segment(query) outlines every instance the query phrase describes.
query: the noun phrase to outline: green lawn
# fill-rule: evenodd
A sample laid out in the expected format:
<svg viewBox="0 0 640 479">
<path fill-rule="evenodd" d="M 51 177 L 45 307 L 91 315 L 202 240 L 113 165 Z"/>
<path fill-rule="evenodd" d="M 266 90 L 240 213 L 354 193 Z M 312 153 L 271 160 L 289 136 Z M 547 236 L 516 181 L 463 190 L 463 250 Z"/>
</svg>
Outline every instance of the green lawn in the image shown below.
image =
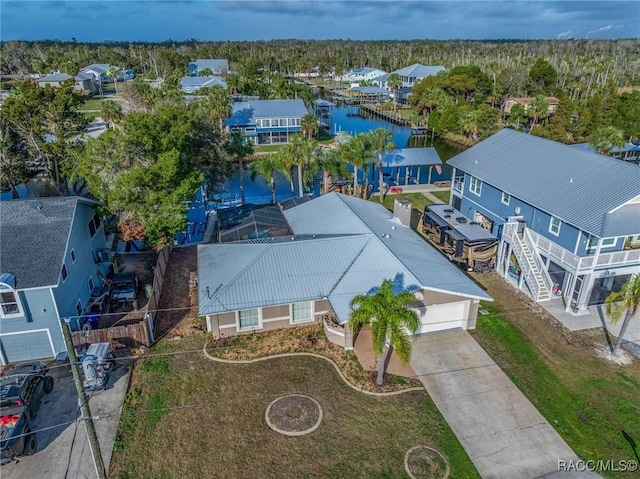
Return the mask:
<svg viewBox="0 0 640 479">
<path fill-rule="evenodd" d="M 95 97 L 85 101 L 83 105 L 79 107 L 79 110 L 95 110 L 100 111 L 102 107 L 102 102 L 100 98 L 95 98 Z"/>
<path fill-rule="evenodd" d="M 514 297 L 514 291 L 503 291 L 503 287 L 495 283 L 494 275 L 475 275 L 497 302 L 481 304 L 490 314 L 486 316 L 479 315 L 477 329 L 471 334 L 552 425 L 575 452 L 584 460 L 638 460 L 640 437 L 640 362 L 625 367 L 612 365 L 594 354 L 598 341 L 602 342 L 602 332 L 594 331 L 564 333 L 550 321 L 541 317 L 544 313 L 535 310 L 536 306 L 524 303 Z M 602 472 L 605 477 L 638 477 L 635 472 Z"/>
<path fill-rule="evenodd" d="M 430 192 L 444 203 L 448 204 L 451 192 L 449 191 L 433 191 L 435 192 Z"/>
<path fill-rule="evenodd" d="M 403 455 L 413 445 L 426 444 L 435 446 L 447 456 L 451 464 L 451 478 L 479 478 L 472 463 L 425 391 L 416 391 L 390 397 L 370 397 L 348 388 L 331 365 L 320 358 L 302 357 L 281 358 L 252 364 L 222 364 L 204 358 L 201 353 L 146 359 L 134 368 L 110 468 L 110 478 L 163 478 L 186 477 L 226 478 L 245 477 L 268 478 L 405 478 Z M 275 398 L 293 392 L 310 395 L 320 403 L 324 414 L 320 427 L 310 434 L 297 437 L 286 437 L 269 429 L 264 418 L 266 408 Z M 164 352 L 190 346 L 174 341 L 158 344 L 150 352 Z"/>
</svg>

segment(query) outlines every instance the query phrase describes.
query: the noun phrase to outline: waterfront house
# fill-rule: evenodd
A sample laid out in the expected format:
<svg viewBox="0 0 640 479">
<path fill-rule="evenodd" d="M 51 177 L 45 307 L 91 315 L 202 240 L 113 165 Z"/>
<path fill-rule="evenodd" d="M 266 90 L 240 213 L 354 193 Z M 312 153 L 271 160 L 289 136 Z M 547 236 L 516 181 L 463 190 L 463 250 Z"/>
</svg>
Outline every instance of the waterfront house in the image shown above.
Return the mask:
<svg viewBox="0 0 640 479">
<path fill-rule="evenodd" d="M 210 69 L 212 71 L 212 75 L 215 76 L 223 77 L 227 75 L 229 71 L 229 64 L 227 59 L 198 59 L 192 62 L 189 62 L 188 66 L 189 70 L 189 74 L 192 76 L 197 76 L 202 71 L 206 69 Z"/>
<path fill-rule="evenodd" d="M 607 155 L 618 159 L 634 163 L 640 165 L 640 140 L 632 141 L 625 143 L 622 147 L 613 146 Z M 578 144 L 571 145 L 572 147 L 583 151 L 592 152 L 597 152 L 587 143 L 580 143 Z"/>
<path fill-rule="evenodd" d="M 387 73 L 380 69 L 369 67 L 364 67 L 362 68 L 358 68 L 352 69 L 348 72 L 341 76 L 336 77 L 336 81 L 348 82 L 352 84 L 358 84 L 361 82 L 365 81 L 369 82 L 378 77 Z"/>
<path fill-rule="evenodd" d="M 378 203 L 336 193 L 330 193 L 309 201 L 298 202 L 298 198 L 282 203 L 284 214 L 293 234 L 286 236 L 256 239 L 223 244 L 198 245 L 198 277 L 199 315 L 206 317 L 207 330 L 217 337 L 255 331 L 262 331 L 323 322 L 328 339 L 347 349 L 353 348 L 353 337 L 346 326 L 350 315 L 350 301 L 356 295 L 372 293 L 385 279 L 393 280 L 396 288 L 414 292 L 417 301 L 411 306 L 420 316 L 420 333 L 452 329 L 471 329 L 475 327 L 480 300 L 491 300 L 488 295 L 445 257 L 417 235 L 409 226 L 411 205 L 403 201 L 397 203 L 395 215 Z"/>
<path fill-rule="evenodd" d="M 0 364 L 39 358 L 50 358 L 66 350 L 61 331 L 61 318 L 69 318 L 72 331 L 83 327 L 80 318 L 88 306 L 92 293 L 102 285 L 102 278 L 110 266 L 110 254 L 106 249 L 104 229 L 94 209 L 95 202 L 79 197 L 50 197 L 4 201 L 0 203 Z"/>
<path fill-rule="evenodd" d="M 204 77 L 196 77 L 186 76 L 181 79 L 181 90 L 185 93 L 193 93 L 197 92 L 200 88 L 207 87 L 220 86 L 226 89 L 226 83 L 218 77 L 208 76 Z"/>
<path fill-rule="evenodd" d="M 521 104 L 524 108 L 525 114 L 527 113 L 534 98 L 529 97 L 525 97 L 519 98 L 511 97 L 506 99 L 505 101 L 503 109 L 506 114 L 510 114 L 511 110 L 516 104 Z M 553 114 L 557 110 L 559 103 L 559 99 L 552 97 L 544 97 L 548 104 L 547 115 Z"/>
<path fill-rule="evenodd" d="M 527 287 L 535 301 L 545 301 L 555 296 L 564 298 L 566 310 L 582 311 L 589 306 L 602 304 L 609 293 L 618 290 L 631 275 L 640 273 L 640 167 L 634 164 L 574 148 L 563 144 L 508 129 L 504 129 L 447 162 L 454 168 L 451 205 L 471 220 L 483 225 L 500 239 L 496 268 L 503 276 L 516 278 L 521 289 Z"/>
<path fill-rule="evenodd" d="M 441 71 L 445 70 L 445 66 L 428 66 L 416 63 L 416 64 L 411 65 L 392 72 L 397 74 L 402 78 L 402 87 L 413 87 L 414 84 L 428 76 L 435 76 Z"/>
<path fill-rule="evenodd" d="M 301 133 L 301 118 L 308 113 L 307 109 L 303 101 L 299 99 L 286 99 L 284 100 L 253 100 L 246 102 L 233 102 L 232 107 L 232 115 L 226 122 L 228 131 L 242 131 L 246 137 L 256 145 L 269 144 L 281 144 L 288 143 L 292 134 Z"/>
</svg>

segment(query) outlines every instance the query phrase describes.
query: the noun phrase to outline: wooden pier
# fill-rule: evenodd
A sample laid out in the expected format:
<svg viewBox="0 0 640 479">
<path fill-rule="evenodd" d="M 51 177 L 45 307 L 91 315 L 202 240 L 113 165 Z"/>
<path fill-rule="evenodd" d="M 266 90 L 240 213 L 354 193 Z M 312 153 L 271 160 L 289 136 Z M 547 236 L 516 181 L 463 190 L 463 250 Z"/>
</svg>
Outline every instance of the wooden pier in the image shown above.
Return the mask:
<svg viewBox="0 0 640 479">
<path fill-rule="evenodd" d="M 380 110 L 374 105 L 366 104 L 359 105 L 360 115 L 364 117 L 363 112 L 367 112 L 371 116 L 382 119 L 401 126 L 410 126 L 411 122 L 407 119 L 398 114 L 394 114 L 390 112 Z"/>
</svg>

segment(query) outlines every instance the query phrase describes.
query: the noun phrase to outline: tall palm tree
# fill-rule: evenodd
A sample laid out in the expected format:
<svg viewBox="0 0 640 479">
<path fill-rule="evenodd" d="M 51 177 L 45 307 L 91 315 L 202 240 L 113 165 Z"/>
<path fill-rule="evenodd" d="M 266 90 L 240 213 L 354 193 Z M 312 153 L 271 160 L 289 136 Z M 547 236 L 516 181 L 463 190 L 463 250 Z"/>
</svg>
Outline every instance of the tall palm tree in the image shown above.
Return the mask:
<svg viewBox="0 0 640 479">
<path fill-rule="evenodd" d="M 237 161 L 239 173 L 239 177 L 241 196 L 241 204 L 245 204 L 244 173 L 244 161 L 246 157 L 253 154 L 253 144 L 245 138 L 242 131 L 231 132 L 231 135 L 225 145 L 225 149 L 230 156 Z"/>
<path fill-rule="evenodd" d="M 625 143 L 624 134 L 622 130 L 621 130 L 611 126 L 597 129 L 589 138 L 589 145 L 600 154 L 609 155 L 614 147 L 622 147 Z"/>
<path fill-rule="evenodd" d="M 460 121 L 465 134 L 466 132 L 473 141 L 477 141 L 479 137 L 479 120 L 481 119 L 482 113 L 480 110 L 473 109 L 469 109 L 461 115 Z"/>
<path fill-rule="evenodd" d="M 207 96 L 203 101 L 202 106 L 208 109 L 210 114 L 219 121 L 219 127 L 221 132 L 224 131 L 224 119 L 228 118 L 231 114 L 232 109 L 231 108 L 232 98 L 226 89 L 218 85 L 204 89 L 202 89 Z"/>
<path fill-rule="evenodd" d="M 367 155 L 367 151 L 366 134 L 362 133 L 354 137 L 350 137 L 338 147 L 338 155 L 343 161 L 352 165 L 353 169 L 353 190 L 352 194 L 357 197 L 358 193 L 358 173 L 360 169 L 364 170 L 370 161 Z"/>
<path fill-rule="evenodd" d="M 392 90 L 394 98 L 393 105 L 394 103 L 394 114 L 397 113 L 398 97 L 398 91 L 402 86 L 402 79 L 400 75 L 396 73 L 391 73 L 387 79 L 387 83 L 388 87 Z"/>
<path fill-rule="evenodd" d="M 375 294 L 355 296 L 350 302 L 351 314 L 349 321 L 349 326 L 354 332 L 358 327 L 370 323 L 372 330 L 373 351 L 378 357 L 378 374 L 376 383 L 381 386 L 384 380 L 385 358 L 389 344 L 394 349 L 403 364 L 408 363 L 411 357 L 411 345 L 409 334 L 414 335 L 418 330 L 421 323 L 416 312 L 406 307 L 417 300 L 411 292 L 403 291 L 395 294 L 392 280 L 385 279 Z"/>
<path fill-rule="evenodd" d="M 317 135 L 318 127 L 318 120 L 317 116 L 311 113 L 308 113 L 301 118 L 300 123 L 301 129 L 305 134 L 310 141 L 313 137 Z"/>
<path fill-rule="evenodd" d="M 379 174 L 379 189 L 380 203 L 382 203 L 384 199 L 384 189 L 383 187 L 384 179 L 383 172 L 384 174 L 383 156 L 385 152 L 390 152 L 396 149 L 396 144 L 392 141 L 393 137 L 393 133 L 389 130 L 382 128 L 378 128 L 378 129 L 371 131 L 367 134 L 371 150 L 377 154 Z"/>
<path fill-rule="evenodd" d="M 262 176 L 266 184 L 268 179 L 271 190 L 271 203 L 276 204 L 276 192 L 275 171 L 279 169 L 281 161 L 277 154 L 273 153 L 258 158 L 251 162 L 250 166 L 251 174 L 251 180 L 255 182 L 258 176 Z"/>
<path fill-rule="evenodd" d="M 290 137 L 290 143 L 286 145 L 283 149 L 286 157 L 288 157 L 288 162 L 294 161 L 293 162 L 297 168 L 298 184 L 298 196 L 301 197 L 304 195 L 304 170 L 312 164 L 314 156 L 317 156 L 317 141 L 308 139 L 303 135 L 297 134 Z"/>
<path fill-rule="evenodd" d="M 115 121 L 120 120 L 123 116 L 121 105 L 117 102 L 113 100 L 105 100 L 101 102 L 101 116 L 108 124 L 115 123 Z"/>
<path fill-rule="evenodd" d="M 605 300 L 605 311 L 614 324 L 621 319 L 624 311 L 626 312 L 622 326 L 616 342 L 613 348 L 612 353 L 616 356 L 632 318 L 636 315 L 640 306 L 640 274 L 636 274 L 624 284 L 619 292 L 610 293 Z"/>
<path fill-rule="evenodd" d="M 536 125 L 540 118 L 543 118 L 547 116 L 548 112 L 549 103 L 543 95 L 537 95 L 531 102 L 527 111 L 528 116 L 531 120 L 531 124 L 530 133 Z"/>
</svg>

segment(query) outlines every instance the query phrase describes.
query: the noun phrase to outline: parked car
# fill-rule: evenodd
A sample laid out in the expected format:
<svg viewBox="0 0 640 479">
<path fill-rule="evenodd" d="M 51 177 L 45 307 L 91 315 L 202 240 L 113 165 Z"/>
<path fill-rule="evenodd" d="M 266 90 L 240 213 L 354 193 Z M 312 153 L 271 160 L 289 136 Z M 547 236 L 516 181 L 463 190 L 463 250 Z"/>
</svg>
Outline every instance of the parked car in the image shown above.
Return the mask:
<svg viewBox="0 0 640 479">
<path fill-rule="evenodd" d="M 31 432 L 31 422 L 37 415 L 45 395 L 50 393 L 55 385 L 52 377 L 47 375 L 48 369 L 44 363 L 38 361 L 17 364 L 4 376 L 0 380 L 0 466 L 13 460 L 16 456 L 33 454 L 37 449 L 37 439 L 35 434 Z"/>
<path fill-rule="evenodd" d="M 111 301 L 118 303 L 132 303 L 136 300 L 138 287 L 138 282 L 134 273 L 128 272 L 123 273 L 117 273 L 113 275 L 111 282 Z"/>
</svg>

